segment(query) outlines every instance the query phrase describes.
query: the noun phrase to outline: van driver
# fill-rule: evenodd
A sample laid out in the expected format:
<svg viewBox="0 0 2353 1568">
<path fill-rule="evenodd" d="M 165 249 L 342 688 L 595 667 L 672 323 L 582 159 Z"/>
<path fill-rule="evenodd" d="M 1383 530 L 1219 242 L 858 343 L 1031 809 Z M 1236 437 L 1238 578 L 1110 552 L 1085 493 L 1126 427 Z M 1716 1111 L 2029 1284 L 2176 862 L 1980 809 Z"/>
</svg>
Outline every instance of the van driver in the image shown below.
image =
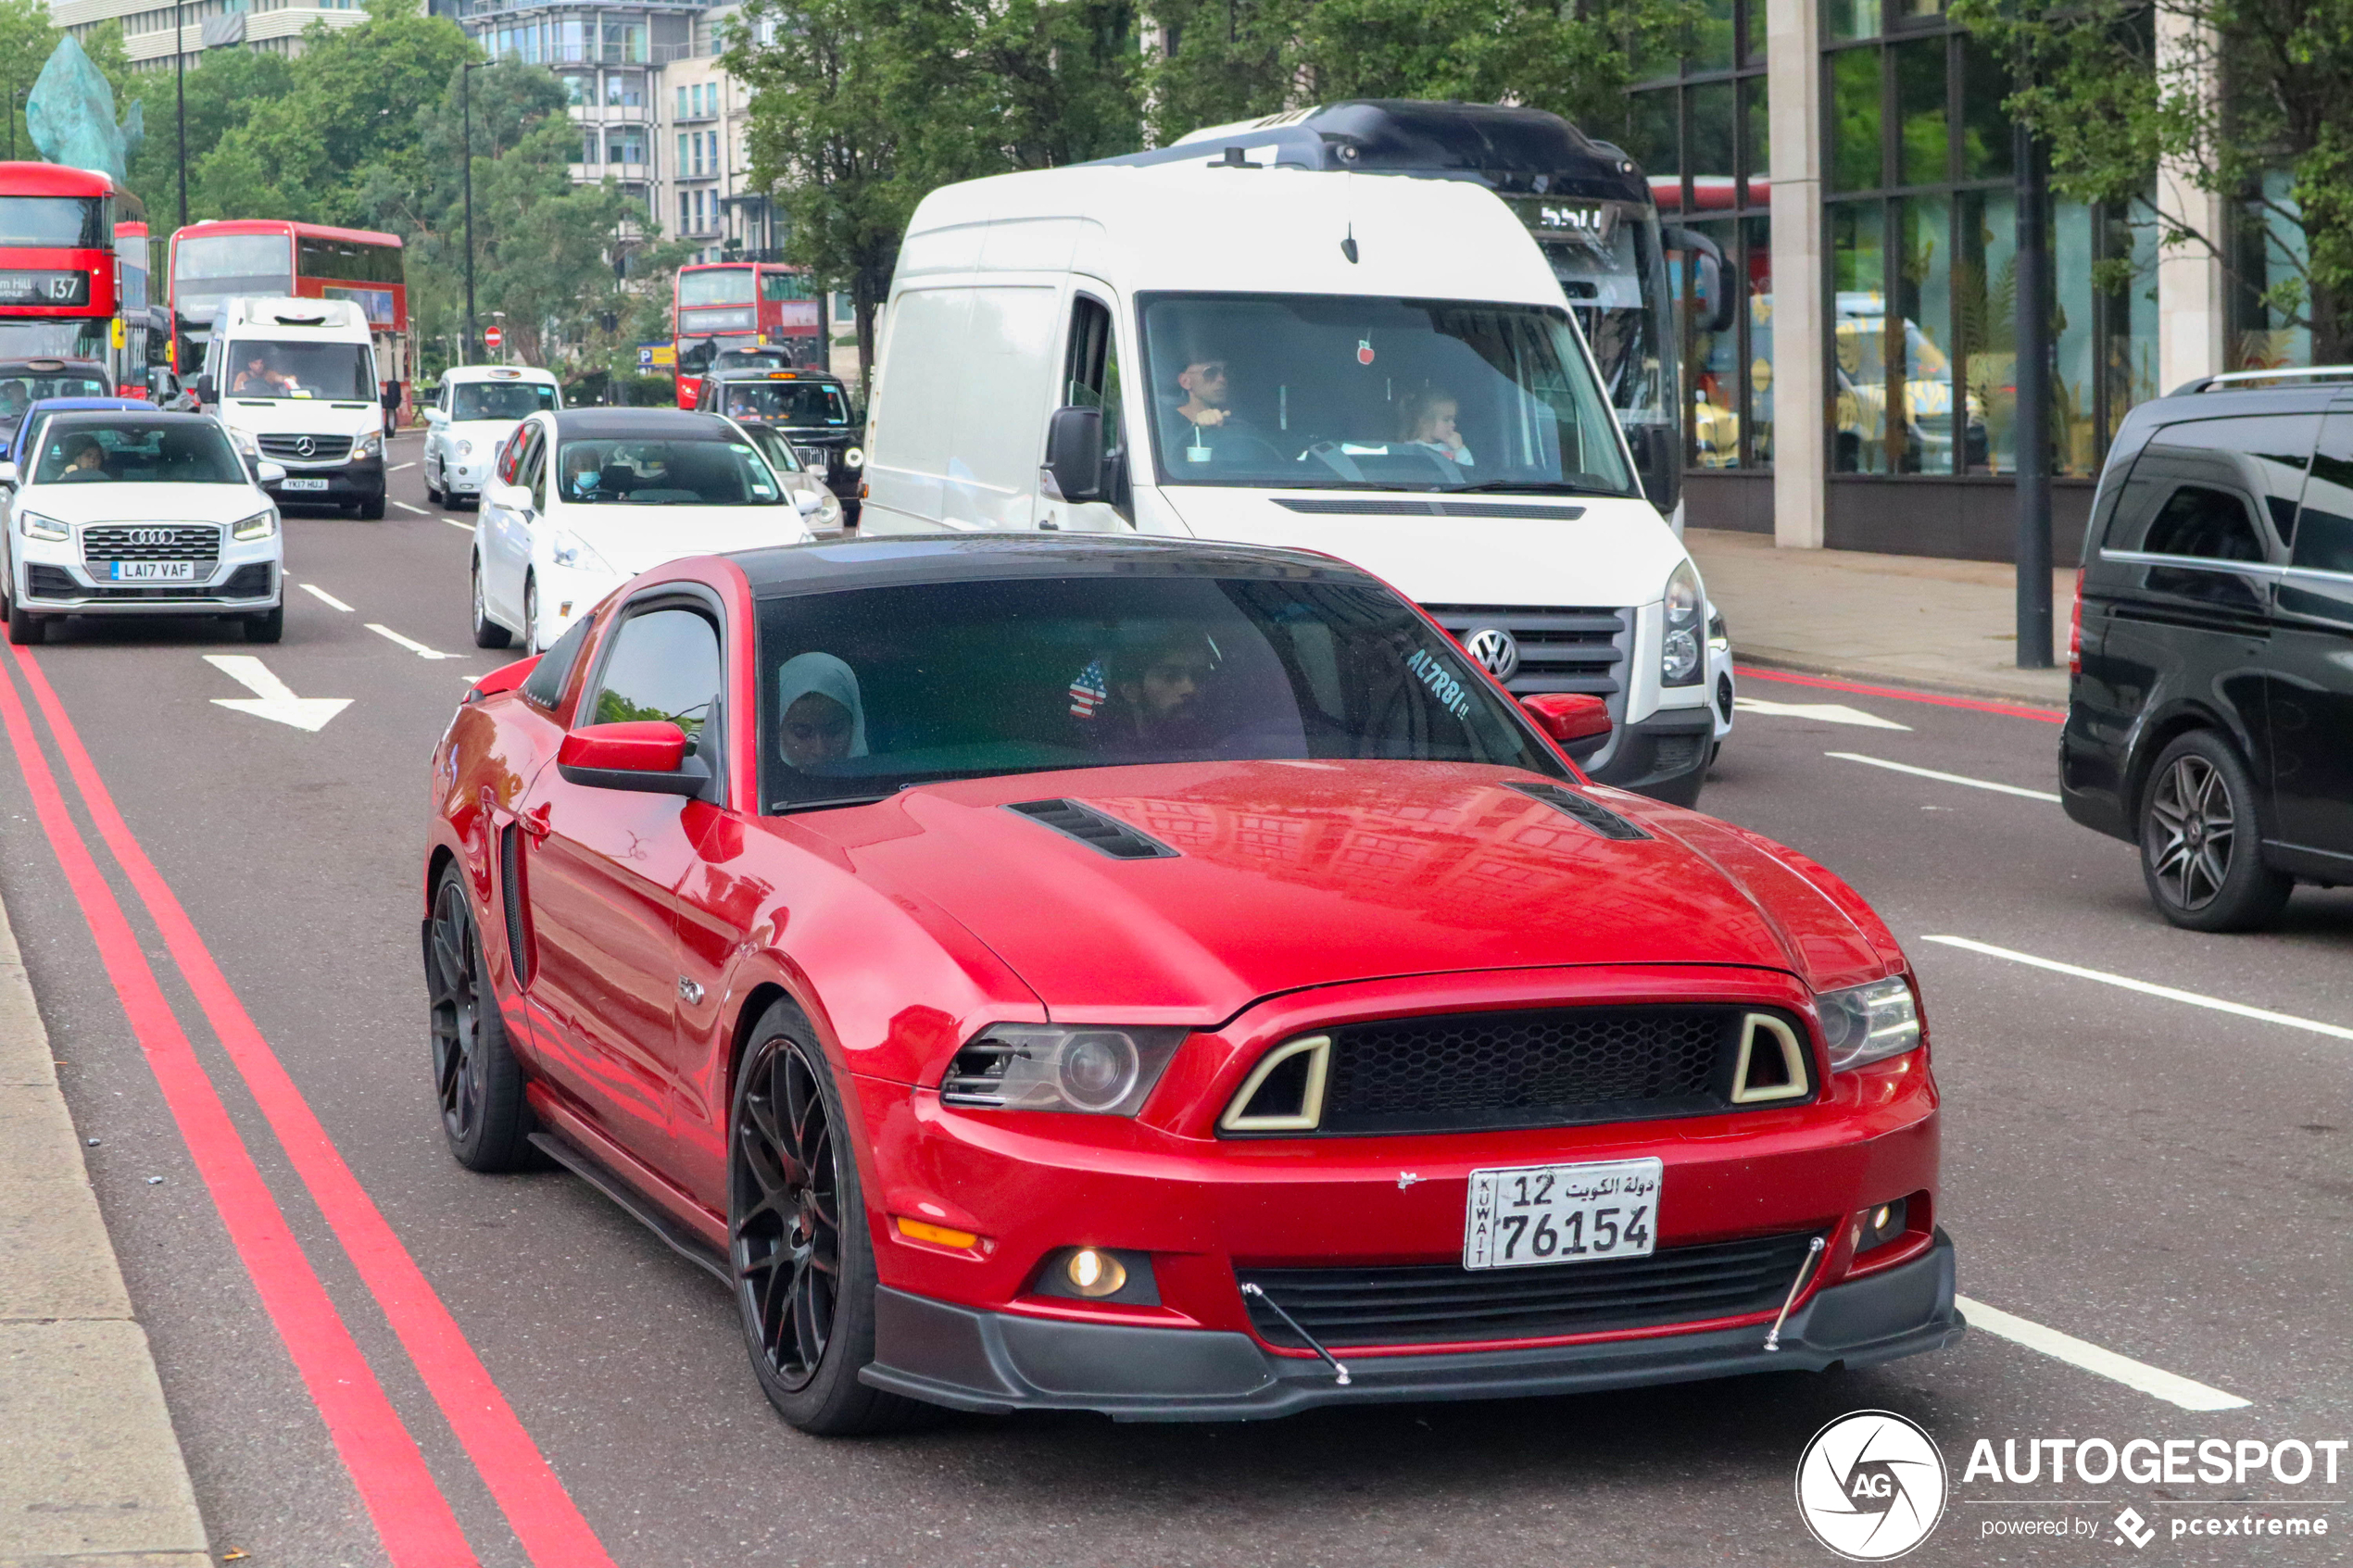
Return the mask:
<svg viewBox="0 0 2353 1568">
<path fill-rule="evenodd" d="M 1188 360 L 1176 378 L 1177 386 L 1187 394 L 1185 400 L 1175 410 L 1198 429 L 1223 427 L 1235 419 L 1229 401 L 1228 370 L 1226 360 L 1204 354 Z"/>
</svg>

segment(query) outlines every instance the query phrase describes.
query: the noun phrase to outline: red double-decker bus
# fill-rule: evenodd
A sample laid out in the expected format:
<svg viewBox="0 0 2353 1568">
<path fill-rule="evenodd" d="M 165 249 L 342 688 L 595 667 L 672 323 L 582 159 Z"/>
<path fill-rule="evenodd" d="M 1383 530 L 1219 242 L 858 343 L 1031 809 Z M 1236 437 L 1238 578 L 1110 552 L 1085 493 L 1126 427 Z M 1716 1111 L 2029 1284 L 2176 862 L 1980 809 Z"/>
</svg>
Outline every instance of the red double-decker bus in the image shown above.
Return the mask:
<svg viewBox="0 0 2353 1568">
<path fill-rule="evenodd" d="M 47 358 L 100 361 L 117 385 L 132 395 L 145 395 L 146 234 L 143 210 L 135 197 L 103 173 L 37 162 L 0 162 L 0 358 Z"/>
<path fill-rule="evenodd" d="M 222 299 L 240 296 L 336 298 L 359 304 L 371 324 L 380 378 L 399 387 L 398 410 L 405 420 L 409 405 L 410 363 L 403 245 L 397 235 L 285 220 L 232 220 L 194 223 L 173 233 L 170 264 L 170 307 L 172 325 L 171 364 L 184 381 L 192 381 L 204 360 L 205 345 Z"/>
<path fill-rule="evenodd" d="M 719 353 L 729 348 L 765 347 L 783 349 L 796 365 L 823 367 L 822 303 L 813 297 L 804 270 L 779 264 L 745 262 L 684 266 L 675 274 L 673 317 L 676 353 L 674 372 L 679 408 L 693 408 L 703 374 Z"/>
</svg>

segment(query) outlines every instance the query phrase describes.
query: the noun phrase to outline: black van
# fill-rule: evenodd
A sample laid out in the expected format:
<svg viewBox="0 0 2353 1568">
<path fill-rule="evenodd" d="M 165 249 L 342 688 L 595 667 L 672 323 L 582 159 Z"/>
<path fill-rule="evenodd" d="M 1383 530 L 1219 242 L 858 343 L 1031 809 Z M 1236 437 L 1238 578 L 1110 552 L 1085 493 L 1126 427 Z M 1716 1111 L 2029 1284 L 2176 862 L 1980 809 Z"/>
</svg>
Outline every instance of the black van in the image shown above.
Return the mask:
<svg viewBox="0 0 2353 1568">
<path fill-rule="evenodd" d="M 2174 924 L 2207 931 L 2254 929 L 2276 917 L 2296 882 L 2353 884 L 2353 368 L 2212 377 L 2133 408 L 2119 432 L 2096 494 L 2078 581 L 2069 712 L 2061 745 L 2062 801 L 2074 821 L 2138 844 L 2150 897 Z"/>
</svg>

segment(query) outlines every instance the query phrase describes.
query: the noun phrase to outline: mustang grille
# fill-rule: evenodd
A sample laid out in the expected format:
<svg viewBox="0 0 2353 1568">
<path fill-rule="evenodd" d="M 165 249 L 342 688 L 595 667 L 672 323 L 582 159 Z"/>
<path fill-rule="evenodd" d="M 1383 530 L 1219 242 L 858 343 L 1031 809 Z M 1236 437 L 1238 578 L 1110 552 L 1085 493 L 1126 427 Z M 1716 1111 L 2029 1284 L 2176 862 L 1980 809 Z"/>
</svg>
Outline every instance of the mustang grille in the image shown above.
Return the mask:
<svg viewBox="0 0 2353 1568">
<path fill-rule="evenodd" d="M 1342 1025 L 1329 1030 L 1333 1047 L 1320 1131 L 1327 1134 L 1395 1134 L 1565 1125 L 1706 1114 L 1743 1109 L 1731 1098 L 1745 1016 L 1762 1010 L 1736 1004 L 1594 1007 L 1434 1016 Z M 1785 1018 L 1801 1042 L 1807 1037 L 1802 1022 Z"/>
<path fill-rule="evenodd" d="M 1807 1253 L 1810 1233 L 1661 1249 L 1649 1257 L 1471 1273 L 1455 1266 L 1307 1269 L 1236 1268 L 1239 1282 L 1255 1284 L 1320 1342 L 1330 1348 L 1492 1341 L 1625 1330 L 1768 1312 L 1778 1310 Z M 1257 1297 L 1243 1295 L 1255 1328 L 1270 1344 L 1304 1348 L 1302 1338 Z"/>
<path fill-rule="evenodd" d="M 261 455 L 275 460 L 299 463 L 321 463 L 341 462 L 348 457 L 353 443 L 348 435 L 322 434 L 308 435 L 278 433 L 259 435 L 258 443 Z M 307 453 L 299 450 L 299 444 L 306 440 L 311 443 L 313 449 Z"/>
<path fill-rule="evenodd" d="M 176 560 L 216 561 L 220 554 L 221 531 L 218 525 L 146 524 L 93 526 L 82 530 L 82 558 L 85 563 L 116 560 Z"/>
</svg>

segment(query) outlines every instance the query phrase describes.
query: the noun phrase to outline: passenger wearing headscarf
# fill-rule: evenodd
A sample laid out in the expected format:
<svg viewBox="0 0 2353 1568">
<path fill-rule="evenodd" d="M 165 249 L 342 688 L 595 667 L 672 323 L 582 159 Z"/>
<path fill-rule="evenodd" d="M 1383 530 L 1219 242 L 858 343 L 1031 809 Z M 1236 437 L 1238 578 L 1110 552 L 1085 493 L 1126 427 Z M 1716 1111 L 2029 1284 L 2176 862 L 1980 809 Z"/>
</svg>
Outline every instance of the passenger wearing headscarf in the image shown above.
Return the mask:
<svg viewBox="0 0 2353 1568">
<path fill-rule="evenodd" d="M 848 664 L 831 654 L 809 651 L 788 660 L 779 669 L 779 748 L 784 760 L 798 771 L 845 759 L 868 756 L 862 699 L 856 676 Z"/>
</svg>

